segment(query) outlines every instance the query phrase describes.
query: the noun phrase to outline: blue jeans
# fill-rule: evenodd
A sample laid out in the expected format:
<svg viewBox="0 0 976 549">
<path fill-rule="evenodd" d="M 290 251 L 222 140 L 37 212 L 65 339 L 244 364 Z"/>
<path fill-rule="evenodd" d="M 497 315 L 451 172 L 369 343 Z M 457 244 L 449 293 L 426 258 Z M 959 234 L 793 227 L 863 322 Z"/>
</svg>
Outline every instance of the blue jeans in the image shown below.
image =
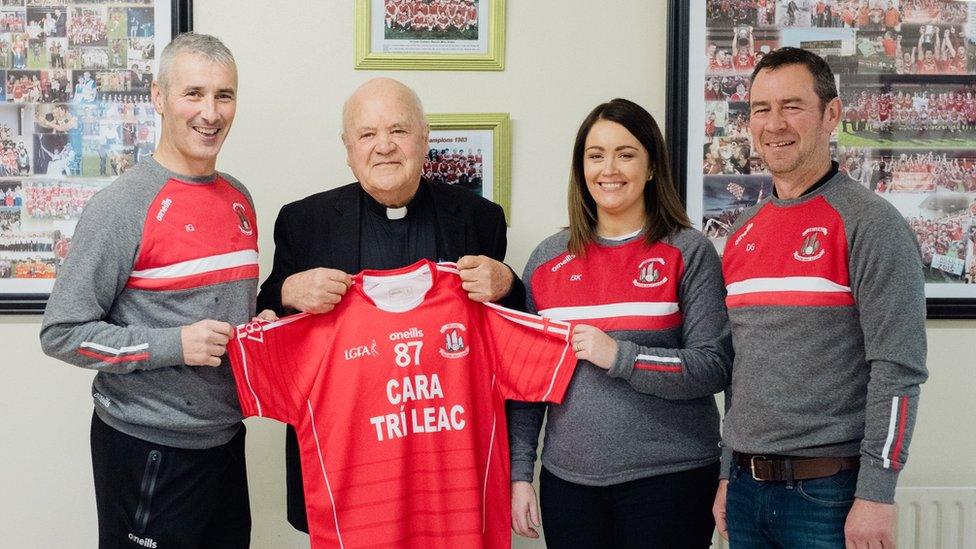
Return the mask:
<svg viewBox="0 0 976 549">
<path fill-rule="evenodd" d="M 730 548 L 764 548 L 845 549 L 844 527 L 848 513 L 853 503 L 858 473 L 857 469 L 842 471 L 829 477 L 788 482 L 760 482 L 752 478 L 749 469 L 733 464 L 729 480 L 726 508 Z"/>
</svg>

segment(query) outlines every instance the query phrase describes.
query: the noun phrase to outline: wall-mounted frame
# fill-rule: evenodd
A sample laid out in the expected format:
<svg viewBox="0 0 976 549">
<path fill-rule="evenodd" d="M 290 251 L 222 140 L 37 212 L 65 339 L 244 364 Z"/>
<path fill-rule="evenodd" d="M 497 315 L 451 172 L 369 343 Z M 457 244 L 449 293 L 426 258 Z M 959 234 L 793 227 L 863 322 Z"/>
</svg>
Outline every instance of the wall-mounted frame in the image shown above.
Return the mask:
<svg viewBox="0 0 976 549">
<path fill-rule="evenodd" d="M 423 177 L 428 180 L 461 186 L 501 205 L 505 213 L 506 219 L 510 224 L 511 139 L 510 120 L 508 113 L 468 113 L 464 114 L 427 114 L 430 130 L 428 153 L 423 170 Z"/>
<path fill-rule="evenodd" d="M 355 69 L 439 70 L 504 70 L 505 57 L 505 0 L 355 0 Z"/>
<path fill-rule="evenodd" d="M 159 125 L 150 101 L 150 87 L 155 75 L 157 55 L 174 34 L 191 30 L 192 0 L 5 0 L 0 8 L 0 239 L 0 314 L 32 314 L 42 313 L 64 259 L 81 211 L 91 196 L 154 149 Z"/>
<path fill-rule="evenodd" d="M 758 56 L 782 46 L 803 47 L 824 56 L 835 72 L 845 114 L 831 145 L 842 170 L 892 203 L 913 226 L 924 256 L 928 318 L 976 318 L 976 79 L 976 3 L 947 0 L 919 3 L 896 0 L 866 4 L 844 0 L 669 0 L 668 105 L 666 127 L 675 173 L 692 219 L 711 239 L 721 253 L 727 231 L 740 211 L 772 192 L 771 178 L 752 149 L 747 125 L 749 76 Z"/>
</svg>

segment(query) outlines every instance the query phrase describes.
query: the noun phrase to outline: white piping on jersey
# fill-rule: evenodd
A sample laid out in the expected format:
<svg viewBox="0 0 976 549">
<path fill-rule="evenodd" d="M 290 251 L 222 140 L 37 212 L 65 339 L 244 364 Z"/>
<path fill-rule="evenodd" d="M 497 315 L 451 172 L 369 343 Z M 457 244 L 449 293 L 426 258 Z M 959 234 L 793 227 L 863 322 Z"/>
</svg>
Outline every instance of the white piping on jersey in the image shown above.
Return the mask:
<svg viewBox="0 0 976 549">
<path fill-rule="evenodd" d="M 482 517 L 482 534 L 486 533 L 487 521 L 486 517 L 488 477 L 490 468 L 492 451 L 494 446 L 496 425 L 497 416 L 492 406 L 492 425 L 485 467 L 485 474 L 483 482 Z M 489 393 L 493 395 L 496 376 L 492 375 L 491 385 Z"/>
<path fill-rule="evenodd" d="M 436 264 L 437 269 L 438 271 L 447 272 L 460 275 L 460 271 L 457 267 L 456 263 L 450 262 L 440 263 Z"/>
<path fill-rule="evenodd" d="M 258 264 L 258 252 L 254 250 L 240 250 L 233 252 L 199 258 L 180 262 L 165 266 L 135 271 L 131 272 L 130 276 L 135 278 L 158 279 L 176 278 L 206 273 L 224 269 Z"/>
<path fill-rule="evenodd" d="M 890 469 L 891 467 L 891 461 L 889 454 L 893 440 L 894 440 L 897 423 L 899 398 L 897 396 L 892 398 L 892 402 L 887 437 L 882 451 L 883 463 L 883 468 Z"/>
<path fill-rule="evenodd" d="M 602 239 L 610 241 L 622 241 L 630 239 L 635 237 L 639 235 L 644 229 L 644 227 L 633 232 L 627 234 L 611 237 L 609 236 L 597 235 Z"/>
<path fill-rule="evenodd" d="M 240 337 L 236 338 L 241 358 L 242 356 L 242 370 L 249 390 L 256 405 L 259 418 L 260 417 L 264 417 L 263 415 L 261 403 L 257 395 L 252 386 L 249 376 L 249 371 L 247 361 L 247 354 Z"/>
<path fill-rule="evenodd" d="M 558 307 L 540 310 L 539 315 L 560 320 L 580 320 L 610 318 L 622 316 L 630 316 L 647 317 L 664 316 L 676 313 L 680 310 L 677 302 L 623 302 L 603 305 Z"/>
<path fill-rule="evenodd" d="M 638 354 L 636 360 L 642 361 L 646 361 L 666 363 L 682 363 L 680 357 L 663 357 L 659 356 Z"/>
<path fill-rule="evenodd" d="M 148 343 L 144 343 L 136 345 L 117 348 L 110 347 L 93 342 L 83 341 L 79 346 L 83 348 L 88 348 L 111 354 L 117 356 L 124 353 L 135 351 L 148 349 L 149 345 Z"/>
<path fill-rule="evenodd" d="M 559 371 L 563 366 L 564 360 L 566 356 L 567 352 L 571 346 L 569 340 L 567 339 L 566 345 L 565 345 L 557 366 L 554 371 L 551 379 L 550 384 L 546 392 L 543 396 L 541 400 L 542 402 L 546 402 L 548 397 L 551 393 L 554 387 L 555 382 L 558 377 Z"/>
<path fill-rule="evenodd" d="M 836 292 L 851 292 L 851 287 L 841 285 L 823 277 L 807 277 L 798 276 L 794 277 L 761 277 L 748 279 L 726 285 L 728 295 L 739 295 L 758 292 L 783 292 L 790 291 L 831 293 Z"/>
<path fill-rule="evenodd" d="M 338 520 L 337 511 L 333 494 L 329 480 L 325 469 L 323 456 L 319 439 L 315 425 L 315 419 L 313 409 L 309 400 L 306 401 L 309 414 L 311 418 L 311 425 L 318 455 L 321 470 L 326 486 L 333 512 L 335 527 L 340 549 L 344 549 L 344 545 L 341 534 Z"/>
<path fill-rule="evenodd" d="M 562 319 L 543 318 L 543 316 L 529 314 L 514 310 L 492 303 L 485 303 L 485 305 L 495 309 L 507 319 L 513 322 L 541 331 L 548 331 L 560 335 L 568 337 L 569 333 L 569 324 L 561 321 Z"/>
<path fill-rule="evenodd" d="M 262 331 L 266 331 L 289 324 L 310 315 L 312 313 L 296 313 L 296 314 L 285 317 L 278 320 L 265 323 L 262 324 Z M 243 328 L 250 323 L 245 323 L 238 326 L 238 328 Z"/>
</svg>

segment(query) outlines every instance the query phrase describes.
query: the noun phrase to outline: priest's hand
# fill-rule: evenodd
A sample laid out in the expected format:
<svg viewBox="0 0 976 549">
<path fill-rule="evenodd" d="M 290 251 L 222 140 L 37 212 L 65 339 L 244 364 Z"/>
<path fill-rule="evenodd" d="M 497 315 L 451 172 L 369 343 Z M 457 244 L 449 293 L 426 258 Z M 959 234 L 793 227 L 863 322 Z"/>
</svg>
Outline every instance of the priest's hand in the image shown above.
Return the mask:
<svg viewBox="0 0 976 549">
<path fill-rule="evenodd" d="M 289 276 L 282 285 L 281 292 L 281 301 L 282 305 L 304 312 L 317 313 L 324 313 L 330 311 L 337 305 L 352 283 L 352 276 L 340 270 L 323 268 L 315 268 Z"/>
<path fill-rule="evenodd" d="M 511 290 L 515 275 L 505 264 L 483 255 L 475 256 L 467 255 L 460 258 L 457 262 L 463 289 L 468 292 L 468 296 L 471 300 L 479 302 L 495 302 L 506 296 Z"/>
</svg>

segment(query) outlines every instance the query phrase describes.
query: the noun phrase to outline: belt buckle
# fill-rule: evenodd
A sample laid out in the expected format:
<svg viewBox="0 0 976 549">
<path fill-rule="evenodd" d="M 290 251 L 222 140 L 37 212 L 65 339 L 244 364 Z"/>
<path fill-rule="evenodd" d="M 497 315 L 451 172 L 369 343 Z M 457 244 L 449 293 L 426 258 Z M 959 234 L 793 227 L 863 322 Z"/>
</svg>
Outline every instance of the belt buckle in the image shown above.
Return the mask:
<svg viewBox="0 0 976 549">
<path fill-rule="evenodd" d="M 763 461 L 767 461 L 766 456 L 760 455 L 753 455 L 750 459 L 750 469 L 752 478 L 757 481 L 764 481 L 758 477 L 756 473 L 756 460 L 758 459 Z"/>
</svg>

